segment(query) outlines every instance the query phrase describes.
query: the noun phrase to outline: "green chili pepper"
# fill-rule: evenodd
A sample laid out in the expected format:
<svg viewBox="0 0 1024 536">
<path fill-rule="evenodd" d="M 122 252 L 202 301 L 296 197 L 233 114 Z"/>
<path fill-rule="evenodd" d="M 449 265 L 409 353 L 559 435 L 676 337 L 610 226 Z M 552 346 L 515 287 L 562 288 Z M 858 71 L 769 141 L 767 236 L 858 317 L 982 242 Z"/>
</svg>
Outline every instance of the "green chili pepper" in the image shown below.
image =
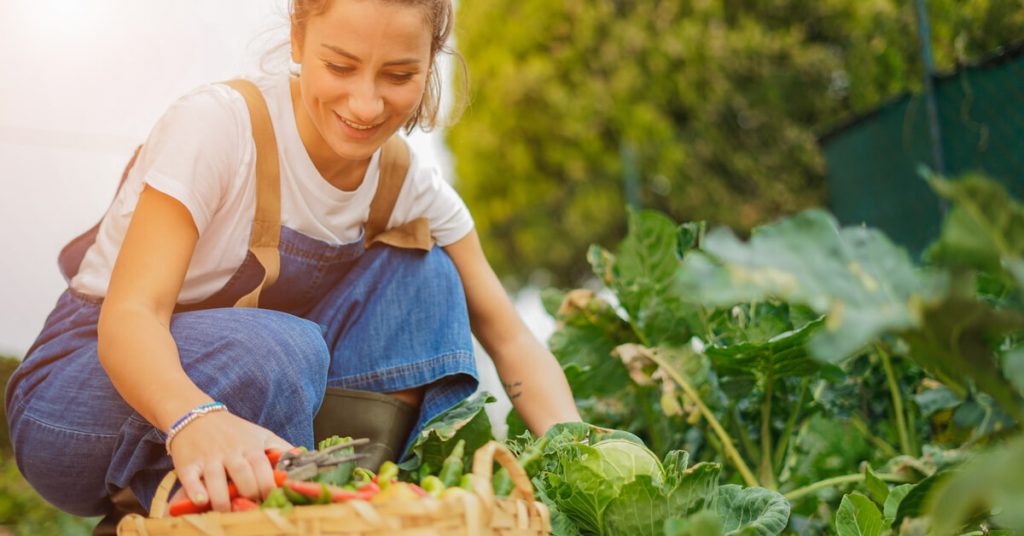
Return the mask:
<svg viewBox="0 0 1024 536">
<path fill-rule="evenodd" d="M 357 467 L 353 470 L 352 477 L 352 482 L 359 484 L 364 484 L 373 481 L 376 476 L 374 472 L 368 469 L 361 467 Z"/>
<path fill-rule="evenodd" d="M 449 455 L 444 461 L 441 469 L 438 475 L 446 487 L 457 485 L 462 474 L 464 464 L 463 459 L 465 444 L 465 440 L 460 439 Z"/>
<path fill-rule="evenodd" d="M 439 477 L 432 475 L 426 475 L 428 476 L 421 481 L 420 486 L 429 494 L 435 497 L 439 496 L 446 488 L 446 487 Z"/>
<path fill-rule="evenodd" d="M 513 484 L 509 473 L 503 466 L 494 475 L 492 481 L 492 487 L 496 496 L 501 497 L 507 496 L 512 492 Z"/>
<path fill-rule="evenodd" d="M 292 508 L 292 504 L 286 496 L 285 488 L 281 487 L 282 488 L 275 488 L 267 497 L 260 506 L 260 508 L 278 508 L 286 510 Z"/>
<path fill-rule="evenodd" d="M 385 461 L 380 467 L 376 476 L 377 482 L 381 489 L 385 489 L 397 478 L 399 470 L 398 466 L 393 461 Z"/>
<path fill-rule="evenodd" d="M 463 474 L 459 482 L 459 487 L 468 491 L 474 491 L 473 484 L 473 477 L 472 473 Z"/>
<path fill-rule="evenodd" d="M 308 497 L 302 494 L 297 492 L 288 486 L 286 485 L 279 489 L 283 489 L 283 494 L 288 502 L 293 505 L 304 505 L 311 504 L 312 500 Z"/>
<path fill-rule="evenodd" d="M 527 474 L 530 478 L 535 477 L 540 468 L 540 464 L 543 459 L 544 451 L 549 440 L 547 437 L 542 437 L 523 451 L 517 458 L 518 464 L 523 467 Z M 513 483 L 507 470 L 502 468 L 493 475 L 492 486 L 497 496 L 508 496 L 511 492 L 513 488 Z"/>
<path fill-rule="evenodd" d="M 424 462 L 418 469 L 418 481 L 422 483 L 426 477 L 433 474 L 433 468 L 428 462 Z"/>
</svg>

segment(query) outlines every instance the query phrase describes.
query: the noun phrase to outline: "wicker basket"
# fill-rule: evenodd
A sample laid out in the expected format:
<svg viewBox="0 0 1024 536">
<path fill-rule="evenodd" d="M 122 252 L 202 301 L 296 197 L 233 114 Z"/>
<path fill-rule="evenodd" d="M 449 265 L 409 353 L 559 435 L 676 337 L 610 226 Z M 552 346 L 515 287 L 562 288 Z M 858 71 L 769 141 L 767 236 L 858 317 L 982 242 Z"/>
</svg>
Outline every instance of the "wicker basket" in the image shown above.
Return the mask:
<svg viewBox="0 0 1024 536">
<path fill-rule="evenodd" d="M 526 473 L 506 448 L 492 441 L 476 451 L 473 462 L 474 492 L 443 501 L 429 498 L 412 501 L 396 501 L 373 504 L 361 501 L 312 506 L 297 506 L 287 512 L 277 509 L 264 509 L 234 513 L 211 512 L 177 517 L 166 517 L 169 493 L 177 479 L 171 471 L 158 488 L 153 500 L 149 518 L 134 514 L 128 515 L 118 524 L 117 534 L 122 536 L 205 535 L 237 535 L 368 536 L 372 535 L 421 536 L 529 536 L 550 534 L 550 515 L 545 505 L 534 500 L 532 486 Z M 495 460 L 507 469 L 516 487 L 508 499 L 495 499 L 491 482 Z"/>
</svg>

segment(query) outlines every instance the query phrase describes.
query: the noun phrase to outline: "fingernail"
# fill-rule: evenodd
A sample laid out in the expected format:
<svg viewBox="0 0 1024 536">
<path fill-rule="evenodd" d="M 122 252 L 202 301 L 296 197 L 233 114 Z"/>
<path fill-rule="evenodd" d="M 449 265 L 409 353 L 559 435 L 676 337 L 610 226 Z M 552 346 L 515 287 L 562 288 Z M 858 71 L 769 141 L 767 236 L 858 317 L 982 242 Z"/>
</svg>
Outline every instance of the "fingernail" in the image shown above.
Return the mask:
<svg viewBox="0 0 1024 536">
<path fill-rule="evenodd" d="M 205 504 L 207 502 L 207 498 L 205 494 L 201 493 L 196 495 L 193 499 L 193 503 L 199 505 Z"/>
</svg>

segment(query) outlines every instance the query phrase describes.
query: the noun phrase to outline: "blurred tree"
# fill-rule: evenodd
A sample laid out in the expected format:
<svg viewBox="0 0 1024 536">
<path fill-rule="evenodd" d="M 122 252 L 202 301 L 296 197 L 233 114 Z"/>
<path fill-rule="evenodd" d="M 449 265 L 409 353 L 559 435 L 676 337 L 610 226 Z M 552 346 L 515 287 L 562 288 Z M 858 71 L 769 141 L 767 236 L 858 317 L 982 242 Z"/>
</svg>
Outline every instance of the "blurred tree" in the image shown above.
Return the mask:
<svg viewBox="0 0 1024 536">
<path fill-rule="evenodd" d="M 765 221 L 824 201 L 824 164 L 815 137 L 824 130 L 921 83 L 912 3 L 895 0 L 560 0 L 468 0 L 460 3 L 458 45 L 468 61 L 473 90 L 470 108 L 447 136 L 456 158 L 457 187 L 473 211 L 488 254 L 499 273 L 522 280 L 538 268 L 551 272 L 557 285 L 577 282 L 590 271 L 582 261 L 589 243 L 613 244 L 625 234 L 626 175 L 638 175 L 637 198 L 641 205 L 665 211 L 678 220 L 704 219 L 743 230 Z M 943 69 L 1024 36 L 1024 3 L 1020 0 L 930 0 L 936 58 Z"/>
</svg>

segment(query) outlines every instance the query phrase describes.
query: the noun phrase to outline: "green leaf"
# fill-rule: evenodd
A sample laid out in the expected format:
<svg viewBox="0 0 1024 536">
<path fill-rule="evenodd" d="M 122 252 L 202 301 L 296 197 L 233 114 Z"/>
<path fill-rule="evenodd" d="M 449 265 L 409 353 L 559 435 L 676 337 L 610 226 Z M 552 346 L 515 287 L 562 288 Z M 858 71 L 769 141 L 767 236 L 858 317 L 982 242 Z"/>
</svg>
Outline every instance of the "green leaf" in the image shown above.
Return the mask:
<svg viewBox="0 0 1024 536">
<path fill-rule="evenodd" d="M 788 524 L 790 512 L 790 504 L 783 496 L 776 492 L 757 487 L 742 488 L 736 485 L 730 484 L 719 487 L 717 511 L 722 521 L 726 535 L 753 534 L 761 536 L 770 536 L 780 534 Z"/>
<path fill-rule="evenodd" d="M 629 380 L 620 361 L 611 355 L 613 349 L 624 342 L 636 340 L 629 325 L 618 316 L 610 304 L 594 295 L 591 291 L 579 289 L 566 293 L 555 317 L 561 326 L 548 340 L 549 347 L 563 367 L 577 366 L 570 384 L 576 397 L 583 398 L 594 396 L 610 396 L 629 385 Z"/>
<path fill-rule="evenodd" d="M 717 464 L 701 463 L 683 472 L 675 485 L 664 489 L 649 477 L 642 476 L 622 487 L 620 493 L 608 506 L 604 516 L 605 534 L 613 534 L 660 535 L 666 520 L 673 516 L 694 514 L 712 505 L 716 497 L 721 466 Z"/>
<path fill-rule="evenodd" d="M 868 464 L 865 474 L 865 485 L 871 498 L 879 505 L 884 505 L 890 492 L 887 484 L 877 476 Z"/>
<path fill-rule="evenodd" d="M 667 344 L 680 345 L 688 342 L 699 323 L 699 308 L 683 300 L 674 290 L 674 279 L 680 265 L 679 238 L 693 240 L 691 234 L 697 231 L 689 230 L 681 233 L 679 227 L 668 217 L 656 211 L 631 211 L 628 219 L 629 231 L 625 239 L 621 242 L 615 255 L 592 250 L 590 258 L 594 271 L 613 290 L 635 329 L 643 335 L 643 343 L 649 345 Z"/>
<path fill-rule="evenodd" d="M 724 531 L 721 520 L 715 511 L 709 510 L 703 510 L 691 516 L 683 518 L 672 518 L 665 521 L 664 532 L 665 536 L 713 536 L 722 535 Z"/>
<path fill-rule="evenodd" d="M 866 496 L 856 493 L 852 493 L 844 496 L 836 515 L 835 525 L 838 536 L 880 536 L 882 529 L 882 515 L 875 504 Z"/>
<path fill-rule="evenodd" d="M 950 473 L 947 471 L 936 473 L 922 480 L 914 485 L 900 502 L 896 514 L 893 526 L 899 526 L 902 522 L 904 518 L 915 518 L 924 516 L 927 513 L 926 506 L 927 497 L 934 487 L 948 477 Z"/>
<path fill-rule="evenodd" d="M 1024 395 L 1024 345 L 1004 352 L 1002 358 L 1002 367 L 1004 375 L 1017 390 L 1019 394 Z"/>
<path fill-rule="evenodd" d="M 912 396 L 923 417 L 928 417 L 939 411 L 955 408 L 963 403 L 963 399 L 947 387 L 943 385 L 937 387 L 925 390 Z"/>
<path fill-rule="evenodd" d="M 991 519 L 1001 528 L 1024 532 L 1024 511 L 1020 507 L 1024 502 L 1024 452 L 1024 435 L 1018 434 L 1014 438 L 987 450 L 965 464 L 949 478 L 935 485 L 930 494 L 928 512 L 932 519 L 935 533 L 940 536 L 958 534 L 962 525 L 973 518 L 995 512 Z"/>
<path fill-rule="evenodd" d="M 915 484 L 902 484 L 893 488 L 886 499 L 883 508 L 885 527 L 892 527 L 897 515 L 900 504 L 909 492 L 914 488 Z"/>
<path fill-rule="evenodd" d="M 917 271 L 906 253 L 878 231 L 859 227 L 839 228 L 834 218 L 822 210 L 810 210 L 756 229 L 748 243 L 741 242 L 727 229 L 716 229 L 707 234 L 702 253 L 692 253 L 685 258 L 677 280 L 679 291 L 707 306 L 720 307 L 749 302 L 775 299 L 806 306 L 827 317 L 824 329 L 819 330 L 810 340 L 811 353 L 817 358 L 832 363 L 842 360 L 884 333 L 912 328 L 918 324 L 920 303 L 932 297 L 935 289 Z"/>
<path fill-rule="evenodd" d="M 703 351 L 711 360 L 712 366 L 720 376 L 727 377 L 753 376 L 759 378 L 771 377 L 777 380 L 786 377 L 801 377 L 813 374 L 820 369 L 820 364 L 809 356 L 806 345 L 813 333 L 823 325 L 823 319 L 808 324 L 798 329 L 780 334 L 764 342 L 747 342 L 722 346 L 709 346 Z"/>
<path fill-rule="evenodd" d="M 936 262 L 952 266 L 970 267 L 991 273 L 1007 273 L 1021 283 L 1021 261 L 1024 256 L 1024 206 L 1014 200 L 1000 183 L 979 175 L 968 175 L 956 180 L 947 180 L 931 175 L 927 180 L 936 193 L 952 202 L 952 206 L 943 225 L 940 237 L 928 250 L 927 257 Z"/>
<path fill-rule="evenodd" d="M 436 416 L 424 426 L 410 447 L 408 457 L 399 466 L 402 470 L 410 471 L 414 470 L 424 463 L 428 463 L 433 467 L 440 467 L 460 439 L 466 440 L 465 452 L 469 453 L 467 457 L 493 438 L 490 421 L 485 411 L 485 405 L 497 401 L 494 397 L 485 391 L 479 391 L 446 411 Z"/>
<path fill-rule="evenodd" d="M 1000 310 L 976 299 L 951 295 L 940 303 L 923 309 L 920 328 L 904 331 L 900 336 L 910 344 L 909 356 L 926 370 L 936 375 L 945 384 L 963 396 L 969 391 L 968 379 L 973 380 L 977 388 L 993 397 L 1005 411 L 1019 420 L 1024 421 L 1024 412 L 1021 408 L 1020 396 L 1003 375 L 998 356 L 993 350 L 992 341 L 999 340 L 1007 334 L 1024 330 L 1024 315 L 1008 310 Z"/>
</svg>

